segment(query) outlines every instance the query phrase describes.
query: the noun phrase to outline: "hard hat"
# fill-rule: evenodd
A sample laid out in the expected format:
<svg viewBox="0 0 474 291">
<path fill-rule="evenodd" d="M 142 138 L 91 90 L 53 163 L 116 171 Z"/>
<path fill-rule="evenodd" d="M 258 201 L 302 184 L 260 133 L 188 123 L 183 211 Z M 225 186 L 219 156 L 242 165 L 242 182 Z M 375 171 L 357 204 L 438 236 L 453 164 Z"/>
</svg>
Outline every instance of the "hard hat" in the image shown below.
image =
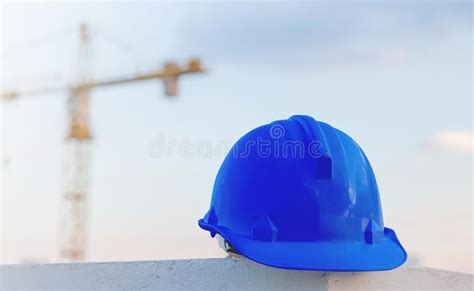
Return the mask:
<svg viewBox="0 0 474 291">
<path fill-rule="evenodd" d="M 289 269 L 340 271 L 369 271 L 394 269 L 406 261 L 407 255 L 392 229 L 384 227 L 380 198 L 374 174 L 368 159 L 359 146 L 345 133 L 311 117 L 300 115 L 261 126 L 251 131 L 238 140 L 224 160 L 215 180 L 210 207 L 204 218 L 199 220 L 199 226 L 214 237 L 217 233 L 224 238 L 230 249 L 256 262 L 275 267 Z"/>
</svg>

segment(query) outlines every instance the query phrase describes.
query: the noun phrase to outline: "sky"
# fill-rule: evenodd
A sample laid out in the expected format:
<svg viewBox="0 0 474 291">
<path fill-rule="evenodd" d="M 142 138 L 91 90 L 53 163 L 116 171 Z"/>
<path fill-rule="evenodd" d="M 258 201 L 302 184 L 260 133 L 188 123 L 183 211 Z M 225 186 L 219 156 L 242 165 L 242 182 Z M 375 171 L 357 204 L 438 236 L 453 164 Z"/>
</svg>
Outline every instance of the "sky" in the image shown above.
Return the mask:
<svg viewBox="0 0 474 291">
<path fill-rule="evenodd" d="M 97 89 L 92 92 L 91 119 L 94 138 L 91 147 L 88 261 L 103 261 L 214 257 L 225 256 L 214 240 L 196 224 L 208 209 L 214 178 L 226 151 L 207 155 L 202 149 L 227 147 L 254 127 L 297 114 L 308 114 L 346 132 L 361 145 L 372 164 L 378 182 L 386 226 L 394 228 L 409 254 L 411 264 L 472 273 L 472 166 L 473 144 L 472 115 L 472 3 L 429 2 L 377 3 L 359 2 L 245 3 L 204 2 L 200 3 L 107 3 L 93 2 L 70 4 L 55 2 L 2 4 L 2 88 L 23 89 L 69 84 L 77 78 L 78 26 L 83 21 L 90 26 L 92 39 L 89 72 L 92 79 L 126 76 L 159 68 L 166 61 L 186 62 L 191 57 L 199 57 L 208 69 L 205 74 L 183 77 L 179 84 L 180 96 L 175 99 L 164 98 L 162 83 L 150 81 Z M 1 104 L 2 131 L 2 263 L 15 263 L 29 261 L 58 262 L 58 233 L 64 172 L 67 96 L 65 92 L 21 96 L 15 101 Z M 171 149 L 161 156 L 156 145 L 162 139 Z"/>
</svg>

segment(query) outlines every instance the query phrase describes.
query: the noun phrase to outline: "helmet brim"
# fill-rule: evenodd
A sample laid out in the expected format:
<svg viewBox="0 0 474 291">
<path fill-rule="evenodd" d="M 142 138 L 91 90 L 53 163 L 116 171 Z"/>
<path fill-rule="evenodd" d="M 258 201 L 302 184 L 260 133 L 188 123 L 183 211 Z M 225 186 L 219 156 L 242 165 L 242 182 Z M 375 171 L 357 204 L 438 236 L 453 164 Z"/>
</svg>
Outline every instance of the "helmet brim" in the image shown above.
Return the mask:
<svg viewBox="0 0 474 291">
<path fill-rule="evenodd" d="M 398 267 L 406 261 L 407 255 L 397 238 L 395 233 L 392 229 L 384 228 L 384 236 L 381 241 L 373 244 L 358 242 L 302 242 L 274 241 L 270 242 L 253 240 L 245 236 L 239 235 L 217 226 L 207 224 L 202 219 L 199 222 L 200 227 L 211 232 L 211 234 L 218 233 L 234 247 L 239 253 L 253 261 L 269 266 L 278 268 L 299 270 L 338 271 L 342 272 L 359 271 L 377 271 L 390 270 Z"/>
</svg>

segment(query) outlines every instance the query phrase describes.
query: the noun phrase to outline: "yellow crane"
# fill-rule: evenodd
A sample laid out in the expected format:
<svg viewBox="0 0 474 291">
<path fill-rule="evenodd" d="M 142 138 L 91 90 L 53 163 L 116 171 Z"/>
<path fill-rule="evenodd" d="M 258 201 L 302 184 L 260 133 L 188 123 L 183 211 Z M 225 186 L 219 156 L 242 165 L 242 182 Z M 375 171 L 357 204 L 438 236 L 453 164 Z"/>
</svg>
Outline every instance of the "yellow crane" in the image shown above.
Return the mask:
<svg viewBox="0 0 474 291">
<path fill-rule="evenodd" d="M 186 66 L 181 66 L 175 63 L 167 63 L 161 69 L 131 76 L 102 80 L 91 80 L 88 73 L 90 46 L 91 38 L 89 28 L 85 23 L 80 25 L 80 51 L 78 69 L 77 83 L 71 86 L 61 87 L 40 88 L 32 90 L 10 90 L 1 93 L 1 100 L 12 100 L 24 95 L 42 94 L 67 89 L 69 93 L 68 102 L 68 133 L 66 139 L 68 150 L 68 162 L 65 169 L 66 177 L 63 199 L 63 217 L 61 221 L 60 248 L 60 256 L 69 261 L 83 261 L 86 254 L 87 230 L 86 232 L 87 221 L 88 183 L 89 149 L 92 138 L 89 116 L 90 104 L 90 91 L 95 88 L 147 80 L 159 79 L 163 81 L 166 96 L 178 96 L 178 79 L 183 75 L 204 72 L 201 63 L 198 59 L 191 59 Z"/>
</svg>

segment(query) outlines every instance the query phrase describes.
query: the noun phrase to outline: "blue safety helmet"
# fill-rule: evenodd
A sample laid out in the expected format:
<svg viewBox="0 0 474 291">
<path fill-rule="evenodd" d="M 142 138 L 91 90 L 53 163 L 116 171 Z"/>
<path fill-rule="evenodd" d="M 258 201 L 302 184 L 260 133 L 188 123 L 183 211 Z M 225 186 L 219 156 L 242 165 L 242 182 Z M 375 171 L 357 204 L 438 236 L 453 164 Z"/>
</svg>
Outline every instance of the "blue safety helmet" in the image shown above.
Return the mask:
<svg viewBox="0 0 474 291">
<path fill-rule="evenodd" d="M 369 161 L 359 146 L 349 136 L 325 123 L 317 121 L 310 116 L 294 116 L 286 120 L 278 121 L 256 128 L 245 135 L 234 145 L 222 164 L 215 181 L 210 209 L 203 219 L 199 220 L 199 226 L 210 232 L 211 236 L 220 234 L 232 250 L 256 262 L 275 267 L 289 269 L 340 271 L 369 271 L 394 269 L 406 261 L 407 255 L 392 229 L 384 227 L 380 199 L 375 177 Z"/>
</svg>

